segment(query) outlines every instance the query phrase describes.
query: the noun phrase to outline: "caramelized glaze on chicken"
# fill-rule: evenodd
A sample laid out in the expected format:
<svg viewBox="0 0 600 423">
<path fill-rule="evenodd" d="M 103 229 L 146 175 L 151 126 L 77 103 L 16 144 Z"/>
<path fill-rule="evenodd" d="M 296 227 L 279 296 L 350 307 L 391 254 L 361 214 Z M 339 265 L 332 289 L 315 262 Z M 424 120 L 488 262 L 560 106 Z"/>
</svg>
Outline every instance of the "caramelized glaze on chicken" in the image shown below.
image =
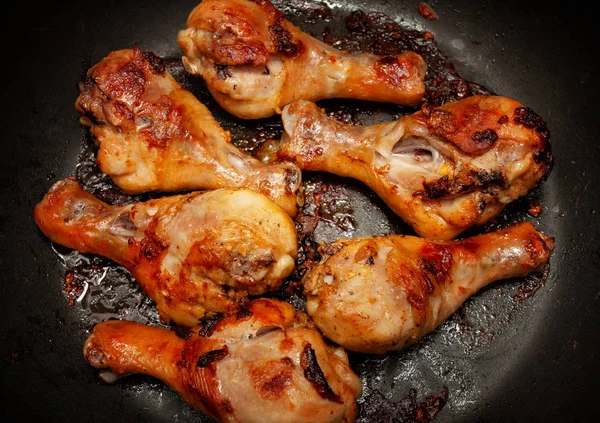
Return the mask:
<svg viewBox="0 0 600 423">
<path fill-rule="evenodd" d="M 68 178 L 56 183 L 36 207 L 34 215 L 38 227 L 52 242 L 86 253 L 98 254 L 113 260 L 129 270 L 149 297 L 154 300 L 161 317 L 167 323 L 172 321 L 192 327 L 208 311 L 223 312 L 233 309 L 249 295 L 259 295 L 279 288 L 284 278 L 293 270 L 297 253 L 297 240 L 295 227 L 290 217 L 278 206 L 265 196 L 247 188 L 223 189 L 164 197 L 126 206 L 110 206 L 82 189 L 74 179 Z"/>
<path fill-rule="evenodd" d="M 425 92 L 424 79 L 427 66 L 421 56 L 412 52 L 383 57 L 368 53 L 352 54 L 335 49 L 303 32 L 284 18 L 282 14 L 267 0 L 203 0 L 189 15 L 186 28 L 178 33 L 178 42 L 184 54 L 183 63 L 190 73 L 202 76 L 208 88 L 223 109 L 236 116 L 247 119 L 263 118 L 276 114 L 287 104 L 300 99 L 314 101 L 327 98 L 349 98 L 412 105 L 419 104 Z"/>
<path fill-rule="evenodd" d="M 435 242 L 412 236 L 395 235 L 374 237 L 363 237 L 352 240 L 340 240 L 325 248 L 322 261 L 306 273 L 302 281 L 307 299 L 307 311 L 324 335 L 349 350 L 368 353 L 383 353 L 404 348 L 433 330 L 451 315 L 470 297 L 487 284 L 503 279 L 523 276 L 548 262 L 554 247 L 554 240 L 535 229 L 531 223 L 526 222 L 501 230 L 456 241 Z"/>
<path fill-rule="evenodd" d="M 172 331 L 131 322 L 114 320 L 98 323 L 84 345 L 84 355 L 91 365 L 100 370 L 100 375 L 106 382 L 115 382 L 119 377 L 135 373 L 147 374 L 160 379 L 180 393 L 187 403 L 222 422 L 352 422 L 356 413 L 356 400 L 361 394 L 362 389 L 360 381 L 350 368 L 344 349 L 329 347 L 305 315 L 298 313 L 287 303 L 265 299 L 259 299 L 252 302 L 241 312 L 211 319 L 192 329 L 183 340 Z"/>
<path fill-rule="evenodd" d="M 110 176 L 117 185 L 128 194 L 156 191 L 169 192 L 236 187 L 246 187 L 265 194 L 292 215 L 296 214 L 297 200 L 296 195 L 300 185 L 301 173 L 293 163 L 267 165 L 243 153 L 230 143 L 230 134 L 221 127 L 209 111 L 193 94 L 181 88 L 166 69 L 162 59 L 153 54 L 135 48 L 113 51 L 89 70 L 86 80 L 79 85 L 80 93 L 75 106 L 82 114 L 81 122 L 89 126 L 98 146 L 97 162 L 101 170 Z"/>
<path fill-rule="evenodd" d="M 548 131 L 543 120 L 530 109 L 509 97 L 477 95 L 434 108 L 425 105 L 421 110 L 398 121 L 370 126 L 351 126 L 329 118 L 315 103 L 300 101 L 286 106 L 283 112 L 284 133 L 280 149 L 272 160 L 293 161 L 304 170 L 323 171 L 360 180 L 372 189 L 404 220 L 421 236 L 441 240 L 452 239 L 471 226 L 482 224 L 498 214 L 508 203 L 529 192 L 542 182 L 550 170 L 552 161 Z"/>
</svg>

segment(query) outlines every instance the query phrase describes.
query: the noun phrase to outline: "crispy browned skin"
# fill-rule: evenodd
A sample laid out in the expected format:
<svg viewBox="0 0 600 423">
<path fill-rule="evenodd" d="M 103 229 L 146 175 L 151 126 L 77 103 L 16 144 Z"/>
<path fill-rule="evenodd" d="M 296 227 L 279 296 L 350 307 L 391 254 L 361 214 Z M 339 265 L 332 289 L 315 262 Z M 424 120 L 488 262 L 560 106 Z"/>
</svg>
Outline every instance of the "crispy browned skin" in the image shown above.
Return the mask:
<svg viewBox="0 0 600 423">
<path fill-rule="evenodd" d="M 305 274 L 303 280 L 308 312 L 324 335 L 349 350 L 379 354 L 404 348 L 433 330 L 451 315 L 470 297 L 487 284 L 503 279 L 523 276 L 549 261 L 554 245 L 554 240 L 535 229 L 531 223 L 526 222 L 501 230 L 457 241 L 435 242 L 418 237 L 397 235 L 341 240 L 324 249 L 324 256 L 321 262 Z"/>
<path fill-rule="evenodd" d="M 85 344 L 84 355 L 91 365 L 100 369 L 100 375 L 106 382 L 114 382 L 118 377 L 136 373 L 144 373 L 160 379 L 180 393 L 187 403 L 222 422 L 352 422 L 356 413 L 356 401 L 362 390 L 360 381 L 349 367 L 347 357 L 342 348 L 327 347 L 318 331 L 312 327 L 305 315 L 296 315 L 290 304 L 266 299 L 259 299 L 252 302 L 244 312 L 210 320 L 194 328 L 182 339 L 172 331 L 124 321 L 108 321 L 97 324 Z"/>
<path fill-rule="evenodd" d="M 99 148 L 97 158 L 98 166 L 125 192 L 131 194 L 153 191 L 169 192 L 236 187 L 246 187 L 265 194 L 292 215 L 296 214 L 297 202 L 296 194 L 300 187 L 301 177 L 299 169 L 292 164 L 267 165 L 243 153 L 230 143 L 230 134 L 219 125 L 208 109 L 189 92 L 181 88 L 165 68 L 162 59 L 153 54 L 134 48 L 112 52 L 89 70 L 85 81 L 79 85 L 80 94 L 76 102 L 76 109 L 82 113 L 81 123 L 89 126 Z"/>
<path fill-rule="evenodd" d="M 425 92 L 424 79 L 427 67 L 421 56 L 412 52 L 383 57 L 372 54 L 351 54 L 331 47 L 303 32 L 284 18 L 268 0 L 204 0 L 190 12 L 186 29 L 179 32 L 178 42 L 184 54 L 183 63 L 188 71 L 203 77 L 211 93 L 223 108 L 236 116 L 247 119 L 263 118 L 276 114 L 287 104 L 300 99 L 315 101 L 326 98 L 350 98 L 411 105 L 419 104 Z"/>
<path fill-rule="evenodd" d="M 193 326 L 208 311 L 222 312 L 237 308 L 238 302 L 248 295 L 259 295 L 279 288 L 283 280 L 293 269 L 297 252 L 297 238 L 293 221 L 283 210 L 265 196 L 245 188 L 225 189 L 170 196 L 126 206 L 110 206 L 82 189 L 74 179 L 68 178 L 56 183 L 35 208 L 34 215 L 38 227 L 53 242 L 86 253 L 93 253 L 110 258 L 130 271 L 144 290 L 155 302 L 163 320 Z"/>
<path fill-rule="evenodd" d="M 452 239 L 469 227 L 482 224 L 498 214 L 510 202 L 526 194 L 540 184 L 550 171 L 552 160 L 548 131 L 543 120 L 530 109 L 510 98 L 499 96 L 473 96 L 435 108 L 424 106 L 421 111 L 393 122 L 370 126 L 351 126 L 329 118 L 315 103 L 300 101 L 287 105 L 283 112 L 284 133 L 280 149 L 271 160 L 292 161 L 304 170 L 323 171 L 360 180 L 372 189 L 404 220 L 421 236 L 441 240 Z"/>
</svg>

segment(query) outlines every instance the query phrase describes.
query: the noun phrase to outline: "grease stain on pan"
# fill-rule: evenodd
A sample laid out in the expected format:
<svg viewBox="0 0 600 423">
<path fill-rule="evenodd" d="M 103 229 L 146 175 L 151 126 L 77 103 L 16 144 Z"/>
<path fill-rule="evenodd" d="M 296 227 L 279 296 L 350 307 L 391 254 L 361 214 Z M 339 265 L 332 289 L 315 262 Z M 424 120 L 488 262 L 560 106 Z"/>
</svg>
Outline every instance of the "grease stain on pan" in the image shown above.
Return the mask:
<svg viewBox="0 0 600 423">
<path fill-rule="evenodd" d="M 98 256 L 80 253 L 54 244 L 53 249 L 61 260 L 66 270 L 63 282 L 63 291 L 69 303 L 77 309 L 82 320 L 88 327 L 96 323 L 110 319 L 128 320 L 156 326 L 162 326 L 153 301 L 147 297 L 127 270 L 111 261 Z"/>
</svg>

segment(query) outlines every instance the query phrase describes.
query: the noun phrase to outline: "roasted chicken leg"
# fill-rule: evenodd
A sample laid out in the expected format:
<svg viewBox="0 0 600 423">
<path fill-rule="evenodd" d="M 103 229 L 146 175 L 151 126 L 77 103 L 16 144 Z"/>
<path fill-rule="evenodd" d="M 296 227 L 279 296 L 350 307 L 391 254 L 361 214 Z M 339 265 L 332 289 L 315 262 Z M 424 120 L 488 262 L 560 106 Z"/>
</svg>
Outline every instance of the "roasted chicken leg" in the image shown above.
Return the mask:
<svg viewBox="0 0 600 423">
<path fill-rule="evenodd" d="M 304 170 L 328 172 L 357 179 L 366 184 L 421 236 L 441 240 L 452 239 L 469 227 L 481 224 L 500 213 L 506 204 L 524 195 L 541 183 L 550 171 L 552 160 L 548 131 L 542 118 L 513 99 L 499 96 L 484 96 L 476 95 L 435 108 L 425 106 L 419 111 L 394 122 L 362 127 L 345 124 L 330 118 L 314 103 L 301 101 L 285 106 L 283 113 L 284 132 L 280 149 L 271 160 L 293 161 Z"/>
<path fill-rule="evenodd" d="M 98 323 L 84 345 L 84 355 L 91 365 L 100 369 L 100 375 L 106 382 L 115 382 L 118 377 L 136 373 L 147 374 L 160 379 L 180 393 L 187 403 L 222 422 L 352 422 L 356 413 L 356 399 L 361 395 L 362 389 L 360 381 L 350 368 L 344 349 L 327 346 L 318 331 L 314 329 L 305 315 L 295 313 L 288 303 L 258 298 L 243 312 L 208 321 L 192 329 L 183 340 L 172 331 L 131 322 L 114 320 Z"/>
<path fill-rule="evenodd" d="M 531 223 L 526 222 L 501 230 L 457 241 L 435 242 L 412 236 L 396 235 L 340 240 L 326 247 L 322 261 L 306 273 L 302 280 L 307 298 L 307 311 L 324 335 L 349 350 L 367 353 L 383 353 L 404 348 L 433 330 L 459 308 L 467 299 L 489 283 L 506 278 L 523 276 L 549 261 L 554 245 L 554 240 L 535 229 Z"/>
<path fill-rule="evenodd" d="M 132 194 L 153 191 L 169 192 L 236 187 L 246 187 L 265 194 L 292 215 L 296 214 L 297 200 L 296 195 L 301 183 L 300 169 L 290 163 L 267 165 L 243 153 L 230 143 L 230 134 L 221 127 L 209 111 L 193 94 L 181 88 L 165 67 L 163 60 L 156 55 L 134 48 L 112 52 L 89 70 L 86 80 L 79 85 L 80 94 L 76 101 L 76 109 L 82 113 L 81 122 L 89 126 L 98 146 L 97 164 L 125 193 Z"/>
<path fill-rule="evenodd" d="M 284 18 L 282 14 L 267 0 L 204 0 L 190 12 L 186 28 L 178 33 L 178 42 L 184 54 L 183 63 L 190 73 L 202 76 L 209 90 L 223 109 L 236 116 L 247 119 L 263 118 L 279 113 L 285 105 L 300 99 L 314 101 L 327 98 L 349 98 L 412 105 L 419 104 L 425 92 L 424 79 L 427 67 L 421 56 L 412 52 L 383 57 L 368 53 L 352 54 L 335 49 L 303 32 Z"/>
<path fill-rule="evenodd" d="M 110 206 L 82 189 L 74 179 L 68 178 L 56 183 L 35 208 L 34 215 L 38 227 L 53 242 L 86 253 L 93 253 L 110 258 L 130 271 L 144 290 L 155 302 L 162 319 L 168 324 L 171 320 L 192 327 L 208 311 L 223 312 L 233 309 L 249 295 L 259 295 L 279 288 L 284 278 L 293 270 L 297 253 L 297 237 L 293 221 L 282 209 L 265 196 L 247 188 L 223 189 L 170 196 L 126 206 Z"/>
</svg>

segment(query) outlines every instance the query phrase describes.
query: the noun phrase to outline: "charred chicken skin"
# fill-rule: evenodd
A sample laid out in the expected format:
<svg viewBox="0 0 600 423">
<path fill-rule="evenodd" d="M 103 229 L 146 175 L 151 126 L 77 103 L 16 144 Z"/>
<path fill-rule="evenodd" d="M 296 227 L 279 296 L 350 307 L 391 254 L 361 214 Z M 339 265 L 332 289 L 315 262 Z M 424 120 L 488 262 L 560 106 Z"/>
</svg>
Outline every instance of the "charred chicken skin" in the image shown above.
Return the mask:
<svg viewBox="0 0 600 423">
<path fill-rule="evenodd" d="M 328 172 L 360 180 L 376 192 L 383 201 L 421 236 L 439 240 L 451 240 L 469 227 L 479 225 L 500 213 L 506 204 L 526 194 L 540 184 L 550 171 L 552 160 L 548 131 L 543 120 L 529 108 L 512 99 L 500 96 L 486 96 L 476 95 L 434 108 L 424 105 L 421 110 L 397 121 L 370 126 L 353 126 L 339 122 L 329 117 L 314 103 L 300 100 L 285 107 L 282 115 L 284 131 L 280 148 L 271 161 L 292 161 L 304 170 Z"/>
<path fill-rule="evenodd" d="M 307 311 L 324 335 L 345 348 L 357 352 L 382 354 L 390 351 L 399 350 L 415 342 L 441 324 L 470 297 L 487 284 L 503 279 L 523 276 L 549 262 L 554 246 L 554 240 L 535 229 L 531 223 L 526 222 L 501 230 L 456 241 L 430 241 L 419 237 L 398 235 L 359 238 L 352 240 L 341 240 L 326 246 L 321 262 L 306 273 L 302 280 L 307 298 Z"/>
<path fill-rule="evenodd" d="M 329 98 L 349 98 L 412 105 L 419 104 L 425 92 L 424 79 L 427 67 L 422 57 L 416 53 L 408 52 L 393 56 L 379 56 L 367 53 L 353 54 L 335 49 L 303 32 L 284 18 L 282 14 L 267 0 L 204 0 L 190 12 L 186 28 L 179 32 L 178 41 L 183 53 L 183 63 L 190 73 L 202 76 L 209 90 L 223 109 L 236 116 L 246 119 L 264 118 L 279 113 L 285 105 L 300 99 L 314 101 Z"/>
<path fill-rule="evenodd" d="M 356 413 L 356 399 L 361 395 L 362 389 L 360 381 L 350 368 L 344 349 L 327 346 L 321 335 L 312 325 L 306 315 L 298 313 L 287 303 L 266 299 L 256 299 L 239 312 L 210 319 L 190 330 L 185 337 L 180 337 L 173 331 L 132 322 L 112 320 L 97 324 L 84 345 L 84 356 L 106 382 L 115 382 L 118 377 L 136 373 L 147 374 L 160 379 L 180 393 L 187 403 L 221 422 L 352 422 Z"/>
<path fill-rule="evenodd" d="M 259 295 L 279 288 L 284 278 L 293 270 L 297 253 L 297 237 L 293 221 L 282 209 L 265 196 L 247 188 L 223 189 L 164 197 L 126 206 L 110 206 L 86 191 L 71 177 L 56 183 L 35 208 L 34 215 L 38 227 L 52 242 L 86 253 L 98 254 L 113 260 L 131 272 L 148 296 L 154 300 L 161 317 L 167 324 L 171 321 L 192 327 L 207 311 L 222 312 L 234 309 L 249 295 Z"/>
<path fill-rule="evenodd" d="M 89 126 L 98 146 L 97 164 L 125 193 L 132 194 L 154 191 L 166 192 L 237 187 L 246 187 L 266 195 L 292 215 L 296 214 L 297 200 L 296 196 L 301 180 L 300 170 L 291 163 L 267 165 L 243 153 L 230 143 L 230 134 L 219 125 L 210 112 L 193 94 L 182 88 L 168 72 L 162 59 L 153 54 L 135 48 L 113 51 L 89 70 L 86 80 L 79 85 L 80 94 L 76 101 L 76 109 L 82 114 L 81 122 Z"/>
</svg>

